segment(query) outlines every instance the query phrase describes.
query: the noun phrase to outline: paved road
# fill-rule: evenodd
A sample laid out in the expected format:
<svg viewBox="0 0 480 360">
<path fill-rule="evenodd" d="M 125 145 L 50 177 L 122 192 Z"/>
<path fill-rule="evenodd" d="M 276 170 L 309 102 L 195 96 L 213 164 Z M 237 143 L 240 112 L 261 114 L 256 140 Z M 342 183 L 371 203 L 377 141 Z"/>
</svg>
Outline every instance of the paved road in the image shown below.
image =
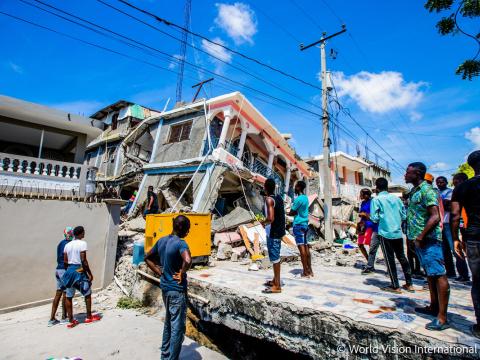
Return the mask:
<svg viewBox="0 0 480 360">
<path fill-rule="evenodd" d="M 106 310 L 103 314 L 104 318 L 99 322 L 91 324 L 81 324 L 73 329 L 67 329 L 65 325 L 57 325 L 48 329 L 47 324 L 49 309 L 49 305 L 33 308 L 0 315 L 0 349 L 2 359 L 40 359 L 70 357 L 78 357 L 84 360 L 99 359 L 160 359 L 159 347 L 161 339 L 163 324 L 159 319 L 147 316 L 132 310 L 122 310 L 118 309 Z M 203 359 L 215 360 L 226 359 L 224 356 L 199 345 L 186 337 L 182 350 L 181 358 L 190 360 Z"/>
</svg>

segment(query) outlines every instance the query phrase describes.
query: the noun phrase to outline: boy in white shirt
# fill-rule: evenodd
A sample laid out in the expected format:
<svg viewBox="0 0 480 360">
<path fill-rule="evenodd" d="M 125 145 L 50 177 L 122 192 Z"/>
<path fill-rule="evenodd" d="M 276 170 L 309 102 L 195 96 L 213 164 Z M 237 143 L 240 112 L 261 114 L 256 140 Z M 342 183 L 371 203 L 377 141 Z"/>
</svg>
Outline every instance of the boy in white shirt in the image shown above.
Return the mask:
<svg viewBox="0 0 480 360">
<path fill-rule="evenodd" d="M 86 252 L 87 252 L 87 243 L 83 239 L 85 235 L 85 230 L 81 225 L 73 229 L 74 239 L 67 244 L 64 249 L 64 262 L 66 270 L 62 280 L 66 288 L 66 304 L 68 317 L 70 323 L 66 326 L 70 328 L 77 326 L 79 322 L 73 317 L 73 310 L 72 299 L 75 295 L 75 291 L 79 290 L 85 299 L 87 313 L 87 317 L 84 323 L 90 323 L 102 319 L 97 315 L 92 315 L 91 310 L 91 287 L 93 280 L 93 276 L 88 264 Z"/>
</svg>

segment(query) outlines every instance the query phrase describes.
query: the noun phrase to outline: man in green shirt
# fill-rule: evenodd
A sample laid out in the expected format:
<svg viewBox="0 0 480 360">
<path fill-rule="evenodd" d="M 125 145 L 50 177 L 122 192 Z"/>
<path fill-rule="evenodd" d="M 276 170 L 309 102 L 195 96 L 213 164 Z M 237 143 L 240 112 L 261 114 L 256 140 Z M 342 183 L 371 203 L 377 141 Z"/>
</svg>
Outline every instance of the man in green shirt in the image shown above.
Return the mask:
<svg viewBox="0 0 480 360">
<path fill-rule="evenodd" d="M 388 193 L 388 181 L 384 178 L 378 178 L 375 183 L 378 196 L 373 199 L 371 205 L 370 220 L 378 224 L 378 235 L 382 248 L 386 262 L 388 272 L 391 279 L 391 286 L 381 289 L 387 291 L 397 293 L 401 293 L 395 262 L 395 256 L 400 263 L 405 277 L 406 284 L 401 287 L 408 291 L 413 292 L 411 272 L 410 266 L 404 252 L 404 242 L 402 228 L 402 221 L 406 219 L 405 209 L 403 203 L 397 196 Z"/>
<path fill-rule="evenodd" d="M 440 225 L 440 216 L 438 198 L 437 194 L 431 185 L 427 183 L 424 179 L 426 171 L 426 166 L 420 162 L 416 162 L 408 165 L 405 175 L 405 179 L 407 183 L 411 183 L 414 187 L 409 196 L 409 203 L 407 217 L 407 234 L 408 238 L 414 240 L 417 255 L 426 273 L 429 286 L 431 302 L 429 306 L 415 309 L 417 312 L 438 317 L 430 323 L 426 325 L 426 329 L 440 331 L 449 327 L 447 316 L 447 312 L 449 296 L 449 285 L 445 267 L 442 246 L 442 235 Z"/>
<path fill-rule="evenodd" d="M 306 236 L 308 230 L 309 216 L 308 208 L 309 206 L 309 202 L 308 198 L 304 193 L 307 184 L 301 180 L 295 184 L 295 194 L 297 195 L 291 207 L 291 210 L 288 215 L 294 216 L 293 228 L 293 232 L 300 254 L 303 270 L 302 277 L 312 277 L 314 276 L 311 264 L 311 255 Z"/>
</svg>

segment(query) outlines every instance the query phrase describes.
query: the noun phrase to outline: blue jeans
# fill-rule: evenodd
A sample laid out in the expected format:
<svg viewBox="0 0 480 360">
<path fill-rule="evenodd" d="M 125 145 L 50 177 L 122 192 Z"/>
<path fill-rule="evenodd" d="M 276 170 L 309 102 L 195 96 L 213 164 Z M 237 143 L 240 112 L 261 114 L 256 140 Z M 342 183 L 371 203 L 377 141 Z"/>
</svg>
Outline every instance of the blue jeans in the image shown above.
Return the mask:
<svg viewBox="0 0 480 360">
<path fill-rule="evenodd" d="M 421 264 L 425 271 L 427 277 L 438 276 L 442 276 L 446 274 L 445 264 L 443 254 L 442 243 L 436 239 L 426 237 L 421 243 L 421 247 L 416 246 L 416 253 L 419 259 Z"/>
<path fill-rule="evenodd" d="M 162 291 L 162 297 L 166 312 L 164 327 L 163 332 L 163 337 L 161 351 L 161 359 L 170 360 L 177 360 L 179 357 L 186 329 L 186 312 L 187 308 L 186 293 L 178 291 Z"/>
<path fill-rule="evenodd" d="M 443 241 L 442 243 L 444 255 L 446 271 L 448 276 L 455 276 L 455 266 L 458 273 L 458 275 L 465 279 L 469 279 L 469 273 L 467 264 L 466 260 L 461 258 L 455 253 L 454 248 L 453 237 L 451 232 L 450 223 L 444 223 L 442 235 L 443 235 Z M 455 265 L 454 267 L 453 255 L 455 258 Z"/>
<path fill-rule="evenodd" d="M 308 230 L 308 225 L 302 225 L 293 225 L 293 234 L 297 245 L 307 245 L 307 241 L 306 234 Z"/>
<path fill-rule="evenodd" d="M 274 264 L 280 262 L 281 241 L 281 239 L 277 239 L 267 236 L 267 246 L 269 258 L 270 262 Z"/>
</svg>

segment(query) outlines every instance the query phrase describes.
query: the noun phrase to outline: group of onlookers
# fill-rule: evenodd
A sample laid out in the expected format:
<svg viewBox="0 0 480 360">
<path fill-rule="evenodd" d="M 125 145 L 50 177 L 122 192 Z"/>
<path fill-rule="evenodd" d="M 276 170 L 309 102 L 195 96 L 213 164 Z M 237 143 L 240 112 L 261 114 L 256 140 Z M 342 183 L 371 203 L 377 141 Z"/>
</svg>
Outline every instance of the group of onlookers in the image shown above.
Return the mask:
<svg viewBox="0 0 480 360">
<path fill-rule="evenodd" d="M 359 249 L 368 261 L 361 274 L 367 274 L 374 271 L 375 258 L 378 247 L 382 247 L 391 285 L 382 289 L 399 294 L 403 290 L 414 292 L 412 278 L 420 279 L 426 277 L 431 300 L 429 306 L 414 309 L 418 312 L 437 317 L 425 327 L 431 330 L 443 330 L 449 327 L 447 312 L 450 291 L 449 278 L 467 285 L 470 281 L 469 268 L 471 273 L 472 297 L 477 323 L 472 326 L 472 332 L 476 337 L 480 337 L 480 150 L 469 154 L 468 163 L 473 169 L 475 174 L 470 180 L 464 173 L 455 174 L 452 180 L 453 188 L 448 187 L 448 179 L 440 175 L 436 180 L 436 189 L 433 185 L 434 177 L 428 173 L 425 164 L 418 162 L 412 163 L 406 168 L 405 181 L 413 186 L 412 190 L 401 199 L 388 192 L 388 181 L 381 177 L 375 183 L 377 196 L 373 198 L 369 189 L 361 190 L 360 221 L 357 227 Z M 399 262 L 404 274 L 405 284 L 400 287 L 396 271 L 395 257 Z M 406 241 L 407 257 L 403 250 Z M 369 245 L 368 253 L 364 245 Z"/>
</svg>

